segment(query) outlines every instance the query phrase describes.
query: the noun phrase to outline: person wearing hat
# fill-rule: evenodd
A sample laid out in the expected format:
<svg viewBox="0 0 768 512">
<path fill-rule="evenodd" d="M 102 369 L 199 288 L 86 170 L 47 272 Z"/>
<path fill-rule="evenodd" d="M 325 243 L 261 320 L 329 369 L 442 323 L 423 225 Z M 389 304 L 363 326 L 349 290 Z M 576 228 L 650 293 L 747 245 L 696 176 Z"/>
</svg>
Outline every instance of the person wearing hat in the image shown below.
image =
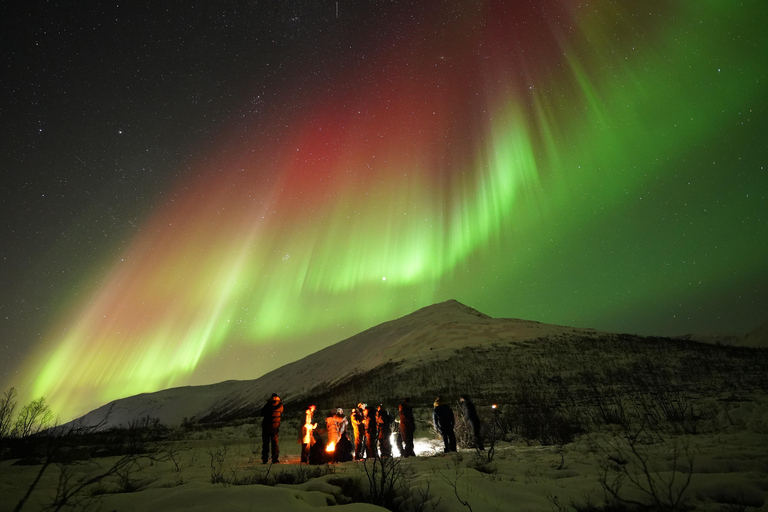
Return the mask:
<svg viewBox="0 0 768 512">
<path fill-rule="evenodd" d="M 272 463 L 279 463 L 279 443 L 278 439 L 281 416 L 283 409 L 280 397 L 274 392 L 270 398 L 262 408 L 261 413 L 263 418 L 262 423 L 262 461 L 265 465 L 268 462 L 271 448 L 272 456 Z"/>
<path fill-rule="evenodd" d="M 333 415 L 329 417 L 333 424 L 328 424 L 328 442 L 338 443 L 343 435 L 347 433 L 347 425 L 349 425 L 349 421 L 344 414 L 344 410 L 340 406 Z"/>
<path fill-rule="evenodd" d="M 434 403 L 433 416 L 433 424 L 436 431 L 442 436 L 444 443 L 444 453 L 455 452 L 457 451 L 454 429 L 455 421 L 454 414 L 449 404 L 443 402 L 440 397 L 437 397 Z"/>
</svg>

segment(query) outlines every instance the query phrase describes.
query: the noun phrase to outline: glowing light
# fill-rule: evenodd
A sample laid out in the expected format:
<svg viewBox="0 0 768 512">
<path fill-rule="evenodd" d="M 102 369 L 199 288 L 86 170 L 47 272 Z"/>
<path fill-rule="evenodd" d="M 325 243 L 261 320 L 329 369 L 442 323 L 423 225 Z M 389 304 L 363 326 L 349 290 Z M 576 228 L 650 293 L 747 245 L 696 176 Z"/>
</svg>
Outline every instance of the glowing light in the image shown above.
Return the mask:
<svg viewBox="0 0 768 512">
<path fill-rule="evenodd" d="M 339 78 L 331 95 L 326 87 L 290 122 L 277 115 L 254 137 L 226 134 L 211 158 L 192 164 L 194 180 L 178 183 L 127 247 L 115 267 L 98 265 L 82 282 L 95 283 L 93 293 L 72 296 L 72 306 L 45 335 L 46 342 L 21 373 L 34 377 L 33 396 L 45 396 L 64 420 L 116 398 L 178 385 L 253 377 L 383 321 L 436 301 L 456 298 L 494 316 L 502 299 L 507 314 L 559 323 L 609 322 L 620 313 L 657 303 L 660 295 L 692 300 L 703 293 L 686 283 L 703 281 L 710 292 L 764 271 L 764 256 L 753 240 L 768 239 L 762 203 L 752 200 L 743 212 L 734 173 L 708 175 L 724 187 L 717 206 L 724 212 L 688 229 L 685 240 L 720 240 L 696 266 L 675 264 L 672 253 L 687 256 L 696 252 L 680 243 L 682 225 L 694 225 L 687 212 L 710 206 L 710 198 L 689 197 L 674 213 L 685 219 L 666 227 L 655 208 L 627 198 L 662 196 L 667 183 L 687 173 L 699 177 L 710 167 L 689 163 L 738 113 L 762 98 L 768 59 L 755 59 L 730 40 L 712 38 L 711 24 L 724 25 L 717 33 L 765 34 L 757 16 L 715 0 L 668 3 L 675 16 L 639 16 L 609 0 L 596 0 L 586 10 L 553 0 L 546 13 L 522 13 L 488 1 L 473 18 L 447 19 L 433 44 L 421 44 L 422 33 L 382 41 L 377 72 L 365 66 Z M 222 349 L 225 343 L 251 348 L 240 376 Z M 723 61 L 739 73 L 719 73 L 714 84 L 712 63 Z M 648 269 L 660 254 L 670 255 L 669 267 Z M 638 36 L 650 47 L 645 53 L 633 51 Z M 580 301 L 562 291 L 578 289 Z M 444 56 L 435 67 L 434 47 Z M 627 29 L 605 33 L 606 25 Z"/>
<path fill-rule="evenodd" d="M 430 441 L 424 438 L 422 439 L 414 439 L 414 452 L 416 456 L 428 456 L 433 455 L 439 451 L 441 446 L 437 441 Z"/>
</svg>

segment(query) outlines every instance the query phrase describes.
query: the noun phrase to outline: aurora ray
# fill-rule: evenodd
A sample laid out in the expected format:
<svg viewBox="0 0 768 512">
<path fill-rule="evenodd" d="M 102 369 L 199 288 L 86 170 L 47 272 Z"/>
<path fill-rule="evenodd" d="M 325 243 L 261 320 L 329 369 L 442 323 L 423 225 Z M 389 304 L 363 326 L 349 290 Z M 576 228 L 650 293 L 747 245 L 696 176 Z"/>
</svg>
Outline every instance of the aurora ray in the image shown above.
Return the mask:
<svg viewBox="0 0 768 512">
<path fill-rule="evenodd" d="M 339 66 L 329 88 L 312 91 L 288 114 L 273 106 L 266 126 L 232 122 L 189 173 L 170 187 L 147 221 L 86 299 L 77 300 L 49 331 L 22 373 L 34 379 L 33 396 L 45 396 L 67 418 L 112 399 L 177 385 L 253 377 L 377 323 L 439 300 L 457 298 L 491 314 L 616 329 L 632 309 L 647 311 L 661 297 L 670 304 L 723 293 L 731 284 L 760 274 L 766 262 L 765 194 L 768 184 L 760 157 L 736 143 L 728 155 L 745 154 L 745 160 L 726 164 L 744 180 L 708 166 L 708 147 L 723 139 L 724 127 L 764 114 L 768 45 L 753 1 L 726 7 L 720 2 L 652 2 L 630 7 L 600 0 L 587 4 L 553 1 L 522 5 L 482 1 L 477 11 L 430 10 L 432 31 L 414 21 L 383 31 L 376 53 L 354 66 Z M 705 180 L 724 194 L 716 198 L 685 192 L 685 181 Z M 235 369 L 225 353 L 230 346 L 245 347 L 252 358 Z M 756 199 L 745 200 L 741 189 L 748 180 Z M 661 330 L 675 325 L 668 319 L 654 324 Z"/>
</svg>

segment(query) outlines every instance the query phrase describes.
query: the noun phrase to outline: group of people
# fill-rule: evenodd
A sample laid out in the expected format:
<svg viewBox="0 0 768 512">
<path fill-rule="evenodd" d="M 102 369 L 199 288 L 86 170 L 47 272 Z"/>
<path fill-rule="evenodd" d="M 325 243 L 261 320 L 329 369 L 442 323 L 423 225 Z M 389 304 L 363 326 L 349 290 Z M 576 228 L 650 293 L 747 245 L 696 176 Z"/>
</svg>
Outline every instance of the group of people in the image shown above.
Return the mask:
<svg viewBox="0 0 768 512">
<path fill-rule="evenodd" d="M 393 419 L 388 410 L 381 405 L 375 408 L 364 403 L 359 403 L 352 409 L 349 420 L 340 407 L 326 417 L 327 445 L 323 445 L 323 441 L 316 431 L 318 422 L 315 420 L 316 406 L 310 405 L 305 412 L 305 420 L 302 429 L 302 462 L 314 463 L 324 459 L 327 461 L 330 452 L 334 462 L 341 462 L 368 458 L 392 456 L 391 438 Z M 415 430 L 415 423 L 409 398 L 405 398 L 399 406 L 399 430 L 397 438 L 401 455 L 407 457 L 415 454 L 413 448 L 413 437 Z"/>
<path fill-rule="evenodd" d="M 455 425 L 455 417 L 453 411 L 448 403 L 444 402 L 440 397 L 437 397 L 434 403 L 433 416 L 433 424 L 435 429 L 442 437 L 444 444 L 444 449 L 445 453 L 457 451 L 457 443 L 454 429 Z M 481 434 L 481 423 L 475 406 L 467 394 L 460 397 L 460 404 L 464 418 L 469 429 L 471 429 L 472 438 L 476 449 L 484 450 Z"/>
<path fill-rule="evenodd" d="M 305 411 L 300 436 L 302 446 L 301 461 L 308 463 L 342 462 L 392 456 L 391 436 L 393 420 L 387 409 L 380 405 L 375 408 L 362 402 L 352 409 L 349 419 L 340 407 L 326 416 L 327 443 L 317 433 L 318 423 L 315 416 L 317 410 L 315 405 L 310 405 Z M 273 393 L 262 409 L 262 462 L 266 464 L 271 459 L 273 463 L 279 463 L 279 429 L 283 407 L 280 397 Z M 400 454 L 404 457 L 415 456 L 414 445 L 415 422 L 410 399 L 405 397 L 398 406 L 399 419 L 396 440 Z M 446 453 L 456 451 L 455 420 L 452 408 L 438 397 L 434 402 L 433 427 L 442 436 Z M 484 450 L 480 435 L 480 421 L 474 405 L 465 394 L 459 399 L 465 419 L 472 432 L 476 448 Z"/>
</svg>

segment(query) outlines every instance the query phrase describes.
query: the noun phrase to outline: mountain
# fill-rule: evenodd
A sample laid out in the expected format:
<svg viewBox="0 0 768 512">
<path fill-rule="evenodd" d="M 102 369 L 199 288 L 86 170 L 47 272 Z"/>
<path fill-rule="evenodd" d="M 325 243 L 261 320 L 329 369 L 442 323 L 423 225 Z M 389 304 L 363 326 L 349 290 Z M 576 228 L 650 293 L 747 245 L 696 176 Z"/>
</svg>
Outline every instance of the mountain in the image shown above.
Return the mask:
<svg viewBox="0 0 768 512">
<path fill-rule="evenodd" d="M 105 426 L 125 425 L 149 415 L 168 425 L 180 424 L 185 419 L 201 422 L 218 422 L 258 416 L 261 407 L 273 391 L 281 396 L 287 411 L 302 410 L 311 400 L 322 410 L 333 407 L 349 408 L 358 402 L 384 403 L 392 407 L 407 395 L 416 406 L 429 406 L 438 394 L 455 400 L 460 394 L 470 393 L 478 400 L 489 402 L 518 402 L 533 394 L 545 394 L 581 396 L 595 392 L 596 382 L 615 387 L 612 380 L 626 378 L 653 369 L 655 379 L 671 379 L 679 368 L 694 365 L 689 375 L 701 372 L 702 381 L 691 384 L 698 393 L 721 389 L 730 372 L 743 372 L 742 377 L 732 386 L 750 387 L 765 386 L 766 353 L 761 351 L 758 357 L 739 348 L 704 344 L 682 339 L 654 338 L 553 325 L 515 319 L 494 319 L 452 299 L 374 327 L 253 380 L 224 382 L 212 385 L 176 388 L 117 400 L 93 411 L 76 421 L 86 425 L 94 425 L 106 419 Z"/>
<path fill-rule="evenodd" d="M 732 346 L 736 346 L 758 348 L 768 348 L 768 321 L 765 321 L 759 326 L 745 335 L 733 334 L 710 334 L 706 335 L 700 334 L 690 334 L 682 336 L 679 338 L 705 343 Z"/>
<path fill-rule="evenodd" d="M 257 379 L 246 381 L 227 381 L 211 385 L 181 387 L 119 399 L 92 411 L 75 421 L 94 426 L 107 417 L 106 426 L 125 425 L 144 416 L 157 417 L 165 424 L 180 424 L 185 418 L 214 419 L 256 414 L 271 393 L 276 392 L 283 398 L 285 405 L 310 397 L 309 391 L 321 387 L 329 388 L 341 384 L 352 375 L 361 375 L 390 362 L 414 366 L 424 358 L 448 357 L 458 349 L 502 341 L 511 342 L 532 339 L 567 329 L 535 322 L 510 319 L 494 319 L 454 300 L 450 300 L 423 308 L 403 317 L 378 325 L 299 360 L 272 371 Z"/>
</svg>

